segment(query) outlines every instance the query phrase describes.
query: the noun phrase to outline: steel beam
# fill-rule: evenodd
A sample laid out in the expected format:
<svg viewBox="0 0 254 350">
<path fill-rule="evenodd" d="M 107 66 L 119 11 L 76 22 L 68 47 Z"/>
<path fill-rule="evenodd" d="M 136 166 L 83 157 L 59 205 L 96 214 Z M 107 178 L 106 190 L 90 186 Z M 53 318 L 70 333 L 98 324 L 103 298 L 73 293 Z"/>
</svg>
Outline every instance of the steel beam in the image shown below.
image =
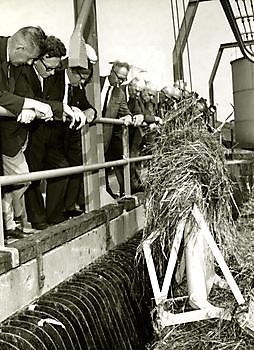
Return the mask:
<svg viewBox="0 0 254 350">
<path fill-rule="evenodd" d="M 212 70 L 209 80 L 209 100 L 211 105 L 214 105 L 214 92 L 213 85 L 214 81 L 221 59 L 222 55 L 224 50 L 230 48 L 239 47 L 239 46 L 238 42 L 235 42 L 231 43 L 225 43 L 220 45 Z M 253 45 L 254 43 L 254 41 L 247 41 L 246 44 L 249 45 Z"/>
<path fill-rule="evenodd" d="M 200 2 L 205 2 L 212 1 L 214 0 L 189 0 L 183 20 L 176 41 L 173 52 L 173 65 L 174 81 L 181 80 L 183 80 L 184 75 L 183 72 L 183 66 L 182 57 L 186 43 L 195 17 L 198 6 Z"/>
<path fill-rule="evenodd" d="M 190 0 L 187 7 L 178 35 L 173 52 L 173 65 L 174 81 L 181 80 L 183 80 L 183 66 L 182 57 L 183 53 L 193 22 L 196 12 L 198 7 L 199 1 L 194 0 Z"/>
</svg>

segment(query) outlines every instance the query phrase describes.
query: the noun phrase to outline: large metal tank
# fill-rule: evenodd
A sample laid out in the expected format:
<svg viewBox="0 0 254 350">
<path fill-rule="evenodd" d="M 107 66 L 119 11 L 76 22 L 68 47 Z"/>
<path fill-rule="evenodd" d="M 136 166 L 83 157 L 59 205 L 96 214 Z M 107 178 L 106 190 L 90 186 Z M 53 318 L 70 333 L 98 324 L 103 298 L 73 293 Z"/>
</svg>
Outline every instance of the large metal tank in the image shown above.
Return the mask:
<svg viewBox="0 0 254 350">
<path fill-rule="evenodd" d="M 233 91 L 233 95 L 235 111 L 235 133 L 236 141 L 240 148 L 250 149 L 254 149 L 254 64 L 248 60 L 244 58 L 240 58 L 231 62 L 232 70 Z"/>
</svg>

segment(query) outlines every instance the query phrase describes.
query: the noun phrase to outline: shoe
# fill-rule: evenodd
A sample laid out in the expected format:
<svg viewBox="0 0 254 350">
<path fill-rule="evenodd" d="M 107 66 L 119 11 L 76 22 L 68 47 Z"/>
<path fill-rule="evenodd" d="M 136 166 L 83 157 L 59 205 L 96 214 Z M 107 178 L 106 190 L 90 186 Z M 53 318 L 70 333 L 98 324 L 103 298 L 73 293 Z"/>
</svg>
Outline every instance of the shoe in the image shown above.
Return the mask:
<svg viewBox="0 0 254 350">
<path fill-rule="evenodd" d="M 81 204 L 79 205 L 80 211 L 81 209 L 83 213 L 86 213 L 86 209 L 85 204 Z"/>
<path fill-rule="evenodd" d="M 110 196 L 114 199 L 118 199 L 119 197 L 119 195 L 114 193 L 113 193 L 112 189 L 108 186 L 106 186 L 106 190 Z"/>
<path fill-rule="evenodd" d="M 67 220 L 66 219 L 64 216 L 59 217 L 57 220 L 51 221 L 49 221 L 49 225 L 51 226 L 52 225 L 56 225 L 61 223 Z"/>
<path fill-rule="evenodd" d="M 5 237 L 8 238 L 8 237 L 11 238 L 16 238 L 18 239 L 26 237 L 25 233 L 20 229 L 17 226 L 16 228 L 7 230 L 5 232 Z"/>
<path fill-rule="evenodd" d="M 107 190 L 107 191 L 112 198 L 114 199 L 118 199 L 119 197 L 119 195 L 112 192 L 112 190 Z"/>
<path fill-rule="evenodd" d="M 75 209 L 73 210 L 66 210 L 63 215 L 64 215 L 64 217 L 67 221 L 67 219 L 79 216 L 83 214 L 83 212 L 84 211 Z"/>
<path fill-rule="evenodd" d="M 31 225 L 33 229 L 39 230 L 43 230 L 49 227 L 49 225 L 47 223 L 43 222 L 41 223 L 32 223 Z"/>
</svg>

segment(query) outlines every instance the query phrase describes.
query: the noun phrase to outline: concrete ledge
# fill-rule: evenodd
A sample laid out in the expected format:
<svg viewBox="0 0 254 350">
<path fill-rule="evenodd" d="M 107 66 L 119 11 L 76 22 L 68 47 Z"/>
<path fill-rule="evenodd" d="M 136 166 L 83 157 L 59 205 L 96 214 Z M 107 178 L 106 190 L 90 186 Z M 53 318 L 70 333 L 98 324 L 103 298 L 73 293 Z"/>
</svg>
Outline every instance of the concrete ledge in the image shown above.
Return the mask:
<svg viewBox="0 0 254 350">
<path fill-rule="evenodd" d="M 20 258 L 20 264 L 24 263 L 36 257 L 36 244 L 40 244 L 41 253 L 44 253 L 57 247 L 107 222 L 122 214 L 124 207 L 123 202 L 116 204 L 110 204 L 102 208 L 64 222 L 60 224 L 52 226 L 42 231 L 33 234 L 23 239 L 14 242 L 8 245 L 8 247 L 13 247 L 18 249 Z M 2 269 L 1 273 L 7 271 Z M 129 207 L 129 200 L 127 200 L 128 204 Z"/>
</svg>

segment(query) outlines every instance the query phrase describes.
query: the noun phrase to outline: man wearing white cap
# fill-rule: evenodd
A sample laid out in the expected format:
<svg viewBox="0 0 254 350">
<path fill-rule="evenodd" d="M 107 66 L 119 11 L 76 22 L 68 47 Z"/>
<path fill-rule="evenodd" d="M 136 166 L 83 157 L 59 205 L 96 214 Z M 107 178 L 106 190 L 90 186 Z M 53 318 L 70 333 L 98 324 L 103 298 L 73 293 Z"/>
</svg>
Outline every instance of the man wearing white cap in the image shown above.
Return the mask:
<svg viewBox="0 0 254 350">
<path fill-rule="evenodd" d="M 66 128 L 65 143 L 65 154 L 70 166 L 75 166 L 82 165 L 82 151 L 81 128 L 85 123 L 89 124 L 93 122 L 97 114 L 95 109 L 87 100 L 85 88 L 92 78 L 93 72 L 93 66 L 97 61 L 97 55 L 94 49 L 88 44 L 86 44 L 86 50 L 88 61 L 88 69 L 80 68 L 66 68 L 66 84 L 68 81 L 68 87 L 66 88 L 64 101 L 66 101 L 73 109 L 77 108 L 83 121 L 78 128 L 74 129 Z M 80 215 L 85 211 L 85 204 L 83 182 L 83 174 L 76 174 L 69 177 L 69 180 L 65 197 L 65 210 L 64 215 L 66 219 Z M 76 209 L 78 204 L 80 210 Z"/>
</svg>

